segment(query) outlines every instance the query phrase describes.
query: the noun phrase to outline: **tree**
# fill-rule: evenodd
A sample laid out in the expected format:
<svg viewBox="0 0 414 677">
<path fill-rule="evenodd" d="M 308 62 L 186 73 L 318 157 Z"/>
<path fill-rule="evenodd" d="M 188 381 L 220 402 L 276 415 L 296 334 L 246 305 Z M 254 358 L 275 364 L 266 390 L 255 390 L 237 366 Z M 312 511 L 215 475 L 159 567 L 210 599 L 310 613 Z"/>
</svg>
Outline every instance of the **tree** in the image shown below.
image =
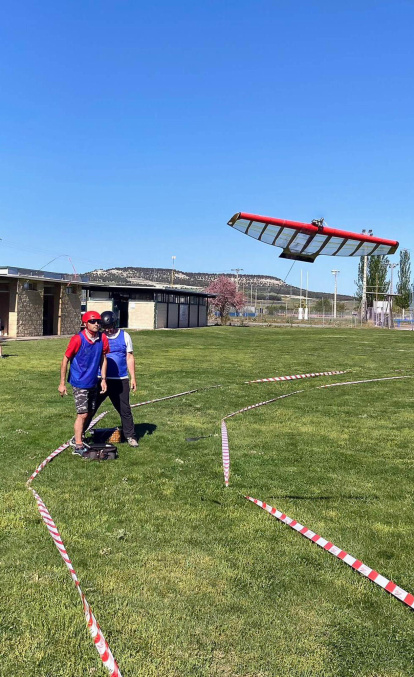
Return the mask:
<svg viewBox="0 0 414 677">
<path fill-rule="evenodd" d="M 318 313 L 322 313 L 329 314 L 332 312 L 332 304 L 330 300 L 326 298 L 322 298 L 317 300 L 313 307 L 313 310 Z"/>
<path fill-rule="evenodd" d="M 404 310 L 409 309 L 411 295 L 410 280 L 411 275 L 410 256 L 410 252 L 406 249 L 401 249 L 400 254 L 399 275 L 397 289 L 397 295 L 396 301 L 399 307 Z"/>
<path fill-rule="evenodd" d="M 372 307 L 375 299 L 384 300 L 388 292 L 389 284 L 387 280 L 389 260 L 387 256 L 367 256 L 367 281 L 366 285 L 367 293 L 367 307 Z M 363 292 L 363 281 L 364 257 L 361 257 L 358 268 L 358 277 L 355 283 L 357 287 L 356 298 L 361 303 Z"/>
<path fill-rule="evenodd" d="M 235 283 L 225 276 L 219 276 L 207 287 L 206 291 L 209 293 L 216 294 L 215 298 L 210 299 L 209 305 L 214 308 L 219 312 L 221 323 L 226 324 L 228 319 L 228 315 L 232 307 L 238 311 L 240 311 L 246 303 L 246 299 L 242 292 L 237 291 Z"/>
</svg>

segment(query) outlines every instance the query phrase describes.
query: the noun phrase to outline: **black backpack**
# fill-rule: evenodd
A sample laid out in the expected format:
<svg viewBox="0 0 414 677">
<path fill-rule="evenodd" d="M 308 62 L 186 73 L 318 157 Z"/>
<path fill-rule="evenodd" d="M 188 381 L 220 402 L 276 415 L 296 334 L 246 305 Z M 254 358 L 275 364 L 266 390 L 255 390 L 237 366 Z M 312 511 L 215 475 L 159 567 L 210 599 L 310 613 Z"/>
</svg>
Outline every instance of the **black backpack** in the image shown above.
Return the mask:
<svg viewBox="0 0 414 677">
<path fill-rule="evenodd" d="M 112 444 L 108 443 L 94 443 L 89 445 L 88 446 L 88 450 L 83 453 L 83 458 L 90 460 L 104 461 L 109 460 L 114 460 L 118 458 L 117 447 Z"/>
</svg>

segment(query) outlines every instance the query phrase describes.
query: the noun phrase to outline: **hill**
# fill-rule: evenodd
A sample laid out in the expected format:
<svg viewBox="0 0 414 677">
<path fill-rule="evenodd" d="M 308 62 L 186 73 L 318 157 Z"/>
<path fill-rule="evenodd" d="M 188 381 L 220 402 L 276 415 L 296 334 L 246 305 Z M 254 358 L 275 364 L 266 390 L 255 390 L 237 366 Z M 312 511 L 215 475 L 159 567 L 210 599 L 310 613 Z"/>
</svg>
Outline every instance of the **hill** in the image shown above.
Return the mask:
<svg viewBox="0 0 414 677">
<path fill-rule="evenodd" d="M 163 268 L 125 267 L 123 268 L 97 269 L 87 273 L 91 281 L 104 282 L 121 285 L 154 286 L 171 286 L 172 269 Z M 284 283 L 280 278 L 266 275 L 239 275 L 239 287 L 248 298 L 251 293 L 255 295 L 256 291 L 258 299 L 278 300 L 280 296 L 300 296 L 300 287 Z M 187 272 L 176 270 L 174 276 L 174 286 L 178 288 L 196 290 L 204 290 L 219 275 L 214 273 L 192 272 Z M 332 292 L 308 291 L 309 298 L 332 298 Z M 337 298 L 342 301 L 351 300 L 352 296 L 338 294 Z M 225 274 L 226 277 L 235 278 L 234 274 Z"/>
</svg>

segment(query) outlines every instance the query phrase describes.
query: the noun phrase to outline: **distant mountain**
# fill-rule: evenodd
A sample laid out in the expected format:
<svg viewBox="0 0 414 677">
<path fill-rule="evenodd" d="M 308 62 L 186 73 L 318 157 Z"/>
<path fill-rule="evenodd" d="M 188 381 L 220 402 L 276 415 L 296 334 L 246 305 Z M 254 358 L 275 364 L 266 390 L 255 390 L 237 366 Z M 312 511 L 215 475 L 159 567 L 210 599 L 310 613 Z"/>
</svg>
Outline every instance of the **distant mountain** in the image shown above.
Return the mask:
<svg viewBox="0 0 414 677">
<path fill-rule="evenodd" d="M 159 268 L 126 267 L 122 268 L 99 269 L 86 273 L 91 281 L 104 282 L 120 285 L 150 286 L 159 287 L 171 287 L 171 269 Z M 245 295 L 249 298 L 252 292 L 254 298 L 257 289 L 257 299 L 280 300 L 280 296 L 299 296 L 301 290 L 296 286 L 284 283 L 281 279 L 273 276 L 257 275 L 239 275 L 239 289 L 244 291 Z M 175 270 L 174 285 L 177 288 L 199 291 L 204 290 L 220 274 L 204 273 L 200 272 L 196 273 Z M 332 298 L 332 293 L 308 291 L 309 298 Z M 338 294 L 337 298 L 342 301 L 352 299 L 352 296 Z M 225 274 L 225 276 L 235 280 L 235 274 Z"/>
</svg>

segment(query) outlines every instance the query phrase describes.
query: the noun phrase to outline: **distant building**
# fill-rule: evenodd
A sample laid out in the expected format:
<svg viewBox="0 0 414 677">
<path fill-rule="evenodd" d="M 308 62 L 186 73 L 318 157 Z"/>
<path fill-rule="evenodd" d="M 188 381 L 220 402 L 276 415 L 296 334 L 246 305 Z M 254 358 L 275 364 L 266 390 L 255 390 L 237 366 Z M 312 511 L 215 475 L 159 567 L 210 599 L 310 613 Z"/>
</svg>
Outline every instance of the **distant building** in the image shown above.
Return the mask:
<svg viewBox="0 0 414 677">
<path fill-rule="evenodd" d="M 90 282 L 87 276 L 83 276 L 11 267 L 0 267 L 0 324 L 2 335 L 12 337 L 28 337 L 56 335 L 69 335 L 79 331 L 82 310 L 93 308 L 100 312 L 111 310 L 117 312 L 121 328 L 146 329 L 200 327 L 207 325 L 208 301 L 211 294 L 168 288 L 141 287 L 129 285 L 121 286 L 104 283 Z"/>
<path fill-rule="evenodd" d="M 207 326 L 208 308 L 208 298 L 215 296 L 204 292 L 197 292 L 172 288 L 135 286 L 129 285 L 122 286 L 90 282 L 84 289 L 84 301 L 86 310 L 94 309 L 100 312 L 107 310 L 112 310 L 118 314 L 120 327 L 135 329 L 148 329 L 200 327 Z"/>
</svg>

